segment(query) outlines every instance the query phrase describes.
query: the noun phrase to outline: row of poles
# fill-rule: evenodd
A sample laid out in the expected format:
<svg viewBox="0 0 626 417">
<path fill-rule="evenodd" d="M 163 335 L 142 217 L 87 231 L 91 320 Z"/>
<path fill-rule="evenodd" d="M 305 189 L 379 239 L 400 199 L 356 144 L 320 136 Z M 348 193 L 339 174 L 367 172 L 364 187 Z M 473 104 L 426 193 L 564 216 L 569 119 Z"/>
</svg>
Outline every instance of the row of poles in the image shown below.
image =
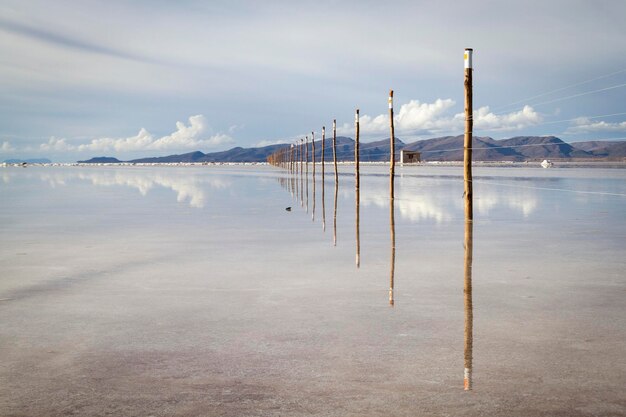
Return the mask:
<svg viewBox="0 0 626 417">
<path fill-rule="evenodd" d="M 473 239 L 473 207 L 472 164 L 473 102 L 473 64 L 472 59 L 473 49 L 467 47 L 464 53 L 465 121 L 464 144 L 464 207 L 465 219 L 464 242 L 464 305 L 465 315 L 464 338 L 464 390 L 472 390 L 473 316 L 472 289 Z M 269 164 L 286 169 L 293 174 L 300 173 L 301 182 L 304 169 L 308 178 L 309 148 L 311 148 L 313 177 L 315 179 L 315 134 L 311 131 L 311 147 L 307 136 L 298 143 L 289 145 L 278 150 L 267 158 Z M 395 143 L 393 96 L 393 90 L 390 90 L 388 100 L 390 128 L 390 156 L 389 179 L 390 201 L 389 217 L 391 249 L 389 303 L 394 306 L 395 242 Z M 356 227 L 356 266 L 360 268 L 360 177 L 359 138 L 360 132 L 359 109 L 355 111 L 355 143 L 354 147 Z M 336 120 L 333 120 L 333 137 L 332 141 L 335 184 L 335 193 L 334 232 L 333 241 L 336 246 L 336 232 L 338 175 L 336 141 Z M 324 200 L 325 151 L 325 127 L 322 127 L 321 151 L 322 191 Z M 315 202 L 315 180 L 313 180 L 313 193 Z M 325 209 L 323 223 L 325 230 Z M 307 196 L 308 194 L 308 179 L 307 180 Z"/>
</svg>

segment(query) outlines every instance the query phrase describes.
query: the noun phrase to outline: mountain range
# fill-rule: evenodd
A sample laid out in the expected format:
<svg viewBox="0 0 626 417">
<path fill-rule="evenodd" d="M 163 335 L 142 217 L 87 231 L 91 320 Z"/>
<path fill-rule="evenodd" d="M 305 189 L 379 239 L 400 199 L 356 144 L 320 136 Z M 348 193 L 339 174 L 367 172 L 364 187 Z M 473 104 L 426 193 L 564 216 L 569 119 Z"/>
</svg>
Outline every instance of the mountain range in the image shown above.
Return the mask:
<svg viewBox="0 0 626 417">
<path fill-rule="evenodd" d="M 473 137 L 473 161 L 540 161 L 544 159 L 559 160 L 586 160 L 590 159 L 618 161 L 626 159 L 626 141 L 594 141 L 567 143 L 554 136 L 521 136 L 499 141 L 489 137 Z M 222 152 L 205 153 L 198 151 L 188 153 L 158 157 L 141 158 L 127 161 L 122 161 L 112 157 L 96 157 L 78 163 L 118 163 L 122 162 L 139 163 L 218 162 L 265 162 L 268 156 L 279 150 L 290 146 L 285 144 L 278 144 L 261 147 L 246 148 L 236 147 Z M 395 138 L 395 148 L 397 153 L 403 150 L 420 152 L 422 161 L 463 161 L 463 135 L 447 136 L 407 143 Z M 360 161 L 387 161 L 390 155 L 389 138 L 378 141 L 359 144 Z M 337 160 L 342 161 L 354 161 L 355 140 L 347 137 L 337 137 Z M 332 139 L 326 139 L 324 143 L 325 149 L 324 155 L 327 161 L 332 161 Z M 316 141 L 315 159 L 320 162 L 322 150 L 322 141 Z"/>
</svg>

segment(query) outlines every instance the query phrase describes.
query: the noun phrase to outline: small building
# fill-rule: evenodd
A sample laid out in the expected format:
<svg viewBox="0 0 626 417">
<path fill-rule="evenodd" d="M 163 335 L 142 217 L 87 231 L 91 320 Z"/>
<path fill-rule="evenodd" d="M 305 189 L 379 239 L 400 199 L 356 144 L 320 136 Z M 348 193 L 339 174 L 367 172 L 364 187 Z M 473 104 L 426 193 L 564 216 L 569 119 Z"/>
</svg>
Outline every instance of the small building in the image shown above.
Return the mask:
<svg viewBox="0 0 626 417">
<path fill-rule="evenodd" d="M 421 161 L 421 156 L 420 152 L 414 151 L 401 150 L 401 156 L 400 160 L 401 164 L 405 164 L 416 163 Z"/>
</svg>

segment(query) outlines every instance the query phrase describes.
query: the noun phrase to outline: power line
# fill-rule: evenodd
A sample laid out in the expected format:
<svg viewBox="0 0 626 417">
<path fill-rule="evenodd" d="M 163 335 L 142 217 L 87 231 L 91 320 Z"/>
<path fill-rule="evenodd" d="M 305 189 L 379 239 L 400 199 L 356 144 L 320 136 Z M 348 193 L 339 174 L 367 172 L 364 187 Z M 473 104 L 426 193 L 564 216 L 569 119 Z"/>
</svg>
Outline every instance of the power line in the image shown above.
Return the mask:
<svg viewBox="0 0 626 417">
<path fill-rule="evenodd" d="M 580 82 L 563 87 L 547 92 L 543 93 L 524 99 L 520 100 L 504 105 L 495 107 L 494 110 L 499 109 L 503 109 L 520 103 L 525 102 L 546 96 L 578 86 L 602 79 L 611 77 L 611 76 L 626 72 L 626 68 L 621 70 L 617 71 L 604 75 Z"/>
</svg>

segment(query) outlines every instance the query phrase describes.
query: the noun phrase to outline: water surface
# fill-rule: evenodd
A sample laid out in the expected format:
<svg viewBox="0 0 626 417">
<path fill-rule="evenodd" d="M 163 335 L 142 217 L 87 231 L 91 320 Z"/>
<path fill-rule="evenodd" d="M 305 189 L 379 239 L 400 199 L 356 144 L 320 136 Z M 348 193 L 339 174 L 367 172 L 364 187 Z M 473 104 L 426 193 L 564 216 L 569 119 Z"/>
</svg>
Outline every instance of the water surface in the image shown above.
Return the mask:
<svg viewBox="0 0 626 417">
<path fill-rule="evenodd" d="M 390 212 L 388 167 L 362 167 L 359 215 L 360 267 L 355 266 L 356 242 L 354 175 L 351 166 L 341 166 L 335 211 L 335 186 L 332 166 L 327 164 L 323 186 L 320 167 L 300 177 L 273 166 L 138 166 L 5 168 L 1 170 L 0 313 L 0 415 L 386 415 L 569 415 L 626 415 L 625 384 L 626 296 L 626 169 L 475 168 L 470 298 L 468 306 L 467 233 L 463 212 L 461 167 L 398 167 L 394 204 L 395 258 L 391 257 Z M 472 389 L 463 389 L 469 367 Z"/>
</svg>

